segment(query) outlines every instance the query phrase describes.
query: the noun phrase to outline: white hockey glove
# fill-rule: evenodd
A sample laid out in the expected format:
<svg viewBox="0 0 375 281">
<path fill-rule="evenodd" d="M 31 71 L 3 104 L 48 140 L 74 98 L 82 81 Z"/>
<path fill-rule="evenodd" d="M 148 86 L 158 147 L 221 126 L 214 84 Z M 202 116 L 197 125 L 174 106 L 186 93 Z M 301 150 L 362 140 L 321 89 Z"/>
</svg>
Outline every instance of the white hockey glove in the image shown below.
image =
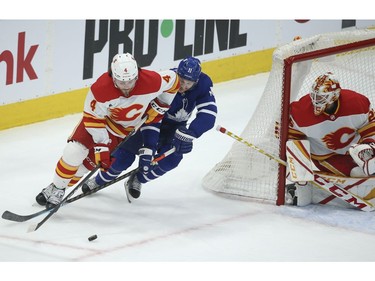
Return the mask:
<svg viewBox="0 0 375 281">
<path fill-rule="evenodd" d="M 362 169 L 365 174 L 365 175 L 370 176 L 374 174 L 375 172 L 375 143 L 371 143 L 367 144 L 357 144 L 353 145 L 349 148 L 349 152 L 351 156 L 357 165 Z"/>
<path fill-rule="evenodd" d="M 163 117 L 170 107 L 170 105 L 166 104 L 164 104 L 156 98 L 150 102 L 147 109 L 146 108 L 146 113 L 148 117 L 146 121 L 145 120 L 145 124 L 154 123 L 158 123 Z"/>
</svg>

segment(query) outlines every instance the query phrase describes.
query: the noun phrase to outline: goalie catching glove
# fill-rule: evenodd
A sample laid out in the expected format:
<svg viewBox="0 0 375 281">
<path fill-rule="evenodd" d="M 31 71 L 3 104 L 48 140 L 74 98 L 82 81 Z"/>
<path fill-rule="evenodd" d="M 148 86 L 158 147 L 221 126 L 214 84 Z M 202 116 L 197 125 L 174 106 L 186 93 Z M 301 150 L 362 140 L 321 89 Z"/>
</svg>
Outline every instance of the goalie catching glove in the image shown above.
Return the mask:
<svg viewBox="0 0 375 281">
<path fill-rule="evenodd" d="M 353 145 L 349 148 L 349 152 L 351 156 L 355 162 L 363 171 L 365 175 L 370 176 L 374 174 L 375 172 L 375 143 L 370 143 L 368 144 L 357 144 Z"/>
<path fill-rule="evenodd" d="M 176 130 L 173 142 L 173 144 L 176 150 L 176 153 L 181 154 L 185 154 L 191 152 L 193 147 L 193 140 L 195 140 L 196 136 L 194 132 L 184 127 L 180 127 L 180 128 Z"/>
</svg>

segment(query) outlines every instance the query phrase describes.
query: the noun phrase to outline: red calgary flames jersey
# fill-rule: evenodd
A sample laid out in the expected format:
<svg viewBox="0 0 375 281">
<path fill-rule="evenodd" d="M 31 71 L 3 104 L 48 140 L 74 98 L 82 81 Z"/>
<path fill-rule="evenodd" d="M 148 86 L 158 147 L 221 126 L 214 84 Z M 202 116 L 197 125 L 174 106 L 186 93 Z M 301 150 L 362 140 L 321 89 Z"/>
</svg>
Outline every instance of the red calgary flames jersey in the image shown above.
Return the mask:
<svg viewBox="0 0 375 281">
<path fill-rule="evenodd" d="M 83 120 L 85 127 L 93 137 L 95 143 L 107 143 L 109 140 L 108 131 L 114 135 L 120 137 L 126 136 L 141 120 L 150 102 L 156 98 L 163 104 L 170 105 L 179 87 L 179 82 L 177 74 L 171 70 L 160 72 L 151 71 L 143 69 L 139 71 L 138 79 L 134 88 L 126 98 L 120 90 L 115 87 L 113 81 L 108 72 L 99 77 L 96 82 L 92 85 L 86 98 L 84 106 L 84 115 Z"/>
<path fill-rule="evenodd" d="M 318 160 L 323 160 L 335 154 L 341 154 L 343 155 L 347 153 L 351 144 L 360 143 L 365 139 L 374 141 L 375 131 L 374 112 L 367 97 L 350 90 L 342 89 L 338 102 L 338 106 L 335 112 L 332 114 L 323 113 L 317 116 L 315 115 L 312 103 L 309 95 L 305 95 L 299 100 L 291 103 L 290 113 L 289 136 L 290 139 L 306 139 L 310 141 L 310 146 L 312 158 Z"/>
</svg>

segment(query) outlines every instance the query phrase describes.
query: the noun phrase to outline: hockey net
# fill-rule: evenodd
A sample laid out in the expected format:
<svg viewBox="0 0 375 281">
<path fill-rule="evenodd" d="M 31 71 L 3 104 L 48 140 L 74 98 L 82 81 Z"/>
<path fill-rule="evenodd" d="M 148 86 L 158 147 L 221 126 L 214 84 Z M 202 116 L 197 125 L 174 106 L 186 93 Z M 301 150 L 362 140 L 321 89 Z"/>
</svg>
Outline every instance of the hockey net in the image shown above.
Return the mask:
<svg viewBox="0 0 375 281">
<path fill-rule="evenodd" d="M 375 30 L 366 29 L 364 30 L 352 30 L 319 35 L 309 38 L 296 40 L 284 46 L 278 48 L 274 51 L 272 66 L 265 89 L 257 107 L 250 120 L 240 136 L 246 140 L 270 154 L 274 155 L 282 160 L 286 159 L 286 146 L 287 134 L 289 114 L 289 103 L 310 92 L 311 85 L 316 77 L 328 71 L 333 72 L 339 80 L 341 87 L 354 90 L 367 96 L 374 105 L 375 103 Z M 205 176 L 202 183 L 203 187 L 213 191 L 230 195 L 241 196 L 279 205 L 283 205 L 285 198 L 285 180 L 286 170 L 284 166 L 253 149 L 239 142 L 235 141 L 224 159 L 215 165 Z M 279 137 L 275 136 L 275 125 L 279 123 Z"/>
</svg>

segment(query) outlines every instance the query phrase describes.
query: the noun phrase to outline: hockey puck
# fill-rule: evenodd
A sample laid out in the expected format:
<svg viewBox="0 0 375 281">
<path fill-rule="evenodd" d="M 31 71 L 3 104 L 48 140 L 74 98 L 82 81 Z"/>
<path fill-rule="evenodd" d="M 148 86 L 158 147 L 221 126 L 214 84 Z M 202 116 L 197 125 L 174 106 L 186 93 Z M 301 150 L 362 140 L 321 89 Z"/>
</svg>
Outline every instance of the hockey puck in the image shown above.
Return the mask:
<svg viewBox="0 0 375 281">
<path fill-rule="evenodd" d="M 96 234 L 91 236 L 87 239 L 90 241 L 94 241 L 93 240 L 97 239 L 97 235 Z"/>
</svg>

